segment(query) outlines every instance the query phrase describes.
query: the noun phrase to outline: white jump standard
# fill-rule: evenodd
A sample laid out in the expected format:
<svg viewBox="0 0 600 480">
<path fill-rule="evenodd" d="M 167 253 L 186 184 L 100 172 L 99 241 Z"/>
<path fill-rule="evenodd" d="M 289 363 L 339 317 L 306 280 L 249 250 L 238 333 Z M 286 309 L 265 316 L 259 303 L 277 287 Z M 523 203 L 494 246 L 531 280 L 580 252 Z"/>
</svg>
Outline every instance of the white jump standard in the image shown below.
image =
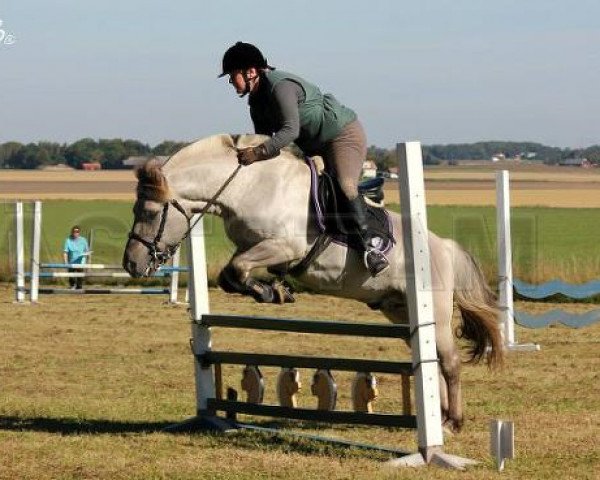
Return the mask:
<svg viewBox="0 0 600 480">
<path fill-rule="evenodd" d="M 503 331 L 505 348 L 509 351 L 535 351 L 540 350 L 540 346 L 536 344 L 520 344 L 516 342 L 514 328 L 515 321 L 514 317 L 513 284 L 511 232 L 510 219 L 510 205 L 509 172 L 504 170 L 496 173 L 496 191 L 497 233 L 499 305 L 501 321 L 503 326 Z"/>
</svg>

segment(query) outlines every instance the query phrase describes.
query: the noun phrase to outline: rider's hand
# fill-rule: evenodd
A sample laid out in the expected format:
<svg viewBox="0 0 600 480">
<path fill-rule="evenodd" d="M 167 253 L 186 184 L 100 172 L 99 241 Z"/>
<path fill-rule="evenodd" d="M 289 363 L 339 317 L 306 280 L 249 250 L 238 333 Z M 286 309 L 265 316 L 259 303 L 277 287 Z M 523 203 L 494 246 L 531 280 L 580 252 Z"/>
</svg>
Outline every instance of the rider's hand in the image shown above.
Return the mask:
<svg viewBox="0 0 600 480">
<path fill-rule="evenodd" d="M 255 147 L 251 147 L 238 150 L 237 154 L 238 160 L 241 165 L 249 165 L 257 161 L 264 160 L 270 158 L 266 151 L 264 144 Z"/>
</svg>

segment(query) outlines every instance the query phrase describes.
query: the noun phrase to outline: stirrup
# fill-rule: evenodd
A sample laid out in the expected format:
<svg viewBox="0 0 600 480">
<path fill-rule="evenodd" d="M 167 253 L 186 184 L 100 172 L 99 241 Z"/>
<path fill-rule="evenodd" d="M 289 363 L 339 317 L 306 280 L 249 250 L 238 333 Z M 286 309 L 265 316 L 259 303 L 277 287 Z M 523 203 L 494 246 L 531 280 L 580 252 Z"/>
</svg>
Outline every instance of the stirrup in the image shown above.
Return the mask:
<svg viewBox="0 0 600 480">
<path fill-rule="evenodd" d="M 387 258 L 381 251 L 371 248 L 366 250 L 365 250 L 363 259 L 365 266 L 369 271 L 372 277 L 376 277 L 386 271 L 389 267 L 389 262 Z"/>
</svg>

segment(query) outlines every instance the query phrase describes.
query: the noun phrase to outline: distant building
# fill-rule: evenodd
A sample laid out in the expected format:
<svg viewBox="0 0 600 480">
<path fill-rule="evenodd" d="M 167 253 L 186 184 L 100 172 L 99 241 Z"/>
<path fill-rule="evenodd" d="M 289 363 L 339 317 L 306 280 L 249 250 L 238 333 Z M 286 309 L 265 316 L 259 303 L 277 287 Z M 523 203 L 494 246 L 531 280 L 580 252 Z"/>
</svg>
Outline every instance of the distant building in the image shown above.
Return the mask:
<svg viewBox="0 0 600 480">
<path fill-rule="evenodd" d="M 558 165 L 561 166 L 565 166 L 585 168 L 591 168 L 592 164 L 588 159 L 584 158 L 570 158 L 568 159 L 564 159 L 559 161 Z"/>
<path fill-rule="evenodd" d="M 156 159 L 161 166 L 171 157 L 167 156 L 158 156 L 151 155 L 147 156 L 131 156 L 122 161 L 124 166 L 134 168 L 142 165 L 150 159 Z"/>
<path fill-rule="evenodd" d="M 88 162 L 86 163 L 82 163 L 81 166 L 83 170 L 88 171 L 92 171 L 101 170 L 102 166 L 99 162 Z"/>
</svg>

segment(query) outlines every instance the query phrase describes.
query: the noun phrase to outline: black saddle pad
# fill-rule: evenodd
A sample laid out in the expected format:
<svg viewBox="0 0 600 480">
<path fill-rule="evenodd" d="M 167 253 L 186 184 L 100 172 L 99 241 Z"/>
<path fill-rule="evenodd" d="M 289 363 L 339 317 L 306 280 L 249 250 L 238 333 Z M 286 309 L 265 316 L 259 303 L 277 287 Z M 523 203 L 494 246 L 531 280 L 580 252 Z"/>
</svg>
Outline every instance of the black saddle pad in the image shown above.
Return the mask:
<svg viewBox="0 0 600 480">
<path fill-rule="evenodd" d="M 360 240 L 356 234 L 345 196 L 341 191 L 337 181 L 325 172 L 318 175 L 312 160 L 306 159 L 311 171 L 311 201 L 319 228 L 322 232 L 330 235 L 335 242 L 346 245 L 357 250 L 362 251 L 362 246 Z M 366 204 L 367 210 L 367 222 L 369 230 L 379 239 L 373 246 L 385 254 L 394 244 L 393 229 L 388 213 L 385 209 Z M 383 179 L 369 179 L 359 190 L 363 202 L 365 193 L 373 194 L 380 191 Z"/>
</svg>

